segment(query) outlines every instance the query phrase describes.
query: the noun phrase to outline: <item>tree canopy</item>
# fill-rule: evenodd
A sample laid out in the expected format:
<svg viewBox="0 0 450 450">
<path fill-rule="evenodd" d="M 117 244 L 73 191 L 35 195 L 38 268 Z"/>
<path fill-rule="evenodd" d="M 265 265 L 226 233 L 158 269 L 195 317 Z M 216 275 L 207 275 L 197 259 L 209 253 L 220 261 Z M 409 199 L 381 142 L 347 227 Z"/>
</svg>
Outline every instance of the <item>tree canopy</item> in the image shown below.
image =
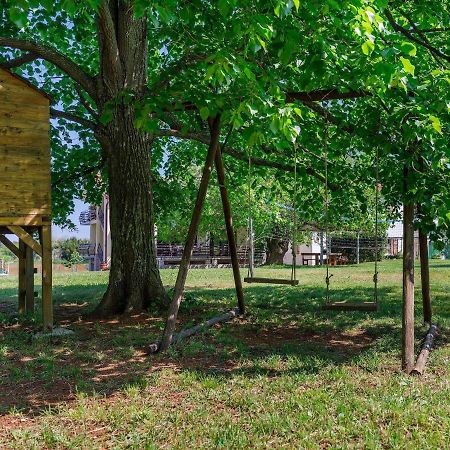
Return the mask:
<svg viewBox="0 0 450 450">
<path fill-rule="evenodd" d="M 374 161 L 379 154 L 379 181 L 386 212 L 393 215 L 405 201 L 423 205 L 418 220 L 436 238 L 448 236 L 450 219 L 448 123 L 449 119 L 449 6 L 444 0 L 429 0 L 421 2 L 376 0 L 316 1 L 276 0 L 272 2 L 233 0 L 201 1 L 87 0 L 83 1 L 3 0 L 0 13 L 2 66 L 14 70 L 48 91 L 53 98 L 52 154 L 55 222 L 63 223 L 76 195 L 95 202 L 104 189 L 130 192 L 130 198 L 112 195 L 116 219 L 112 220 L 117 246 L 123 249 L 127 242 L 119 243 L 120 236 L 131 236 L 139 218 L 127 225 L 119 215 L 124 211 L 150 210 L 154 194 L 157 217 L 165 223 L 182 220 L 195 196 L 196 179 L 204 157 L 204 147 L 211 141 L 206 120 L 220 114 L 222 127 L 220 138 L 235 204 L 243 204 L 249 157 L 254 170 L 254 191 L 264 199 L 291 197 L 295 152 L 299 188 L 297 201 L 306 221 L 325 221 L 322 213 L 326 177 L 333 217 L 362 221 L 370 206 L 368 190 L 374 183 Z M 135 198 L 150 195 L 144 204 Z M 132 263 L 132 258 L 116 274 Z"/>
</svg>

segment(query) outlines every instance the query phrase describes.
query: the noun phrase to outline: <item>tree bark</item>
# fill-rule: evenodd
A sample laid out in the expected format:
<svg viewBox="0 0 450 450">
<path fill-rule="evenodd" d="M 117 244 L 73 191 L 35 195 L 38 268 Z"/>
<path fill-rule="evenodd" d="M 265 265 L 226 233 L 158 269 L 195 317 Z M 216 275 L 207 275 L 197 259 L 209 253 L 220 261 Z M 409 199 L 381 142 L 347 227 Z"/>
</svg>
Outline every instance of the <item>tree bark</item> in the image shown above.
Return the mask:
<svg viewBox="0 0 450 450">
<path fill-rule="evenodd" d="M 421 351 L 418 356 L 416 363 L 413 370 L 412 369 L 411 374 L 420 375 L 424 374 L 425 367 L 430 353 L 432 349 L 434 340 L 439 334 L 439 329 L 437 325 L 431 324 L 429 329 L 424 339 L 422 344 Z"/>
<path fill-rule="evenodd" d="M 154 226 L 149 144 L 147 136 L 134 127 L 134 112 L 131 107 L 123 106 L 114 121 L 112 142 L 115 143 L 107 160 L 109 179 L 110 228 L 112 244 L 110 276 L 108 288 L 96 311 L 97 315 L 103 316 L 143 310 L 153 303 L 157 305 L 168 305 L 168 298 L 161 280 L 157 263 L 154 235 Z"/>
<path fill-rule="evenodd" d="M 410 373 L 414 366 L 414 229 L 413 225 L 414 215 L 414 203 L 408 203 L 403 205 L 403 299 L 402 332 L 402 366 L 406 373 Z"/>
<path fill-rule="evenodd" d="M 265 264 L 268 265 L 283 265 L 284 256 L 287 251 L 289 246 L 289 242 L 287 240 L 274 238 L 268 238 L 266 242 L 267 242 L 267 252 Z"/>
<path fill-rule="evenodd" d="M 428 237 L 426 233 L 422 228 L 419 228 L 419 237 L 420 257 L 421 279 L 422 297 L 423 309 L 423 313 L 424 323 L 431 324 L 432 316 L 431 298 L 430 291 L 429 261 L 428 250 Z"/>
<path fill-rule="evenodd" d="M 137 19 L 132 8 L 127 2 L 105 0 L 99 8 L 98 21 L 98 36 L 100 56 L 100 73 L 97 79 L 98 87 L 99 109 L 100 113 L 111 110 L 112 118 L 102 129 L 100 140 L 108 171 L 111 239 L 112 243 L 111 264 L 108 288 L 101 302 L 96 309 L 95 314 L 102 317 L 114 314 L 139 311 L 154 303 L 160 306 L 168 304 L 168 298 L 161 280 L 157 263 L 154 236 L 154 222 L 151 177 L 151 160 L 150 153 L 152 136 L 136 128 L 134 104 L 144 97 L 147 85 L 148 50 L 146 17 Z M 123 95 L 124 91 L 130 93 L 133 97 L 132 101 L 127 101 Z"/>
</svg>

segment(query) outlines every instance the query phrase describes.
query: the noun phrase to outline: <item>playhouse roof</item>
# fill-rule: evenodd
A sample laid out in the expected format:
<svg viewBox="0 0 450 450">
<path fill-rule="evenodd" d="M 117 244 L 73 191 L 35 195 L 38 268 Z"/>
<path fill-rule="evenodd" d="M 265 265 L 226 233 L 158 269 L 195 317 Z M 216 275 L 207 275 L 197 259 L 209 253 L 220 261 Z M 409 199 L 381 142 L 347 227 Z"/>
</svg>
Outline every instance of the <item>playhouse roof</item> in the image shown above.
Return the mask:
<svg viewBox="0 0 450 450">
<path fill-rule="evenodd" d="M 43 90 L 37 87 L 25 78 L 15 73 L 8 69 L 4 68 L 0 68 L 0 72 L 2 70 L 6 72 L 13 77 L 20 81 L 31 89 L 37 92 L 48 99 L 51 103 L 53 100 L 51 96 Z"/>
</svg>

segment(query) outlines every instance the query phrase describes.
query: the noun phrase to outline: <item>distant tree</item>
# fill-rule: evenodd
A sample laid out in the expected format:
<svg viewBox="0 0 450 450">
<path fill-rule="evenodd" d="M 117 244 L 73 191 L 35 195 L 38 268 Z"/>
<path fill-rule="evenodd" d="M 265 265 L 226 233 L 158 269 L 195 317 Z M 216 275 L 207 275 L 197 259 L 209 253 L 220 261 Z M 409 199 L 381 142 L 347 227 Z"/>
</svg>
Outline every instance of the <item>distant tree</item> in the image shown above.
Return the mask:
<svg viewBox="0 0 450 450">
<path fill-rule="evenodd" d="M 12 261 L 15 259 L 15 255 L 2 244 L 0 244 L 0 260 L 2 260 L 6 262 Z"/>
<path fill-rule="evenodd" d="M 79 252 L 78 251 L 74 251 L 71 255 L 69 260 L 66 260 L 64 263 L 65 266 L 69 268 L 75 268 L 76 265 L 81 263 L 82 262 L 82 258 Z"/>
<path fill-rule="evenodd" d="M 90 242 L 85 239 L 80 239 L 73 237 L 65 239 L 61 239 L 54 241 L 53 246 L 53 250 L 57 252 L 59 259 L 70 262 L 75 254 L 79 260 L 77 263 L 82 261 L 81 255 L 79 253 L 79 248 L 80 244 L 85 244 Z"/>
</svg>

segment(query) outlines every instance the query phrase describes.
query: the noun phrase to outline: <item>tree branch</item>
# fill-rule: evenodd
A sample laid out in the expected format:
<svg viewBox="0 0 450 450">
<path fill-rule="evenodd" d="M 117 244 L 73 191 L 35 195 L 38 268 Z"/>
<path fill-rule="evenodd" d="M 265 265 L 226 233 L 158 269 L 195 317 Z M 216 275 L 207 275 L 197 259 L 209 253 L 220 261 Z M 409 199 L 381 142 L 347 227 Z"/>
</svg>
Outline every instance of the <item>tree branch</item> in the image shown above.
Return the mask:
<svg viewBox="0 0 450 450">
<path fill-rule="evenodd" d="M 59 185 L 62 181 L 66 182 L 70 181 L 74 181 L 79 179 L 84 176 L 88 175 L 104 167 L 106 161 L 103 157 L 102 160 L 97 164 L 93 166 L 86 167 L 79 171 L 69 176 L 63 175 L 58 178 L 53 182 L 51 186 L 53 188 Z"/>
<path fill-rule="evenodd" d="M 293 91 L 285 93 L 285 101 L 288 103 L 293 103 L 294 101 L 311 102 L 319 102 L 324 101 L 352 99 L 371 96 L 371 93 L 364 91 L 355 91 L 341 92 L 336 88 L 332 88 L 330 89 L 318 90 L 307 92 L 295 92 Z M 172 104 L 170 111 L 190 111 L 199 109 L 194 103 L 187 101 L 180 101 Z"/>
<path fill-rule="evenodd" d="M 330 88 L 332 89 L 317 90 L 309 92 L 286 92 L 286 102 L 291 103 L 296 100 L 299 100 L 305 102 L 318 102 L 330 100 L 338 100 L 351 99 L 365 97 L 372 95 L 366 91 L 355 91 L 341 92 L 336 88 Z"/>
<path fill-rule="evenodd" d="M 92 108 L 88 101 L 84 96 L 82 91 L 77 83 L 75 83 L 75 89 L 78 95 L 80 102 L 84 107 L 92 116 L 96 120 L 100 119 L 99 118 L 98 113 Z"/>
<path fill-rule="evenodd" d="M 116 27 L 111 13 L 109 1 L 102 1 L 98 10 L 98 23 L 99 31 L 104 38 L 108 45 L 101 45 L 101 52 L 107 54 L 105 59 L 109 63 L 103 66 L 103 70 L 108 72 L 113 75 L 107 78 L 114 82 L 115 86 L 110 86 L 112 93 L 116 92 L 119 88 L 119 80 L 123 77 L 123 72 L 117 39 Z M 104 39 L 100 39 L 101 44 Z"/>
<path fill-rule="evenodd" d="M 75 122 L 94 131 L 98 131 L 98 125 L 94 122 L 90 120 L 80 117 L 73 113 L 63 111 L 54 109 L 55 108 L 50 108 L 50 114 L 52 118 L 62 118 L 70 121 Z"/>
<path fill-rule="evenodd" d="M 40 58 L 41 58 L 56 66 L 74 80 L 95 100 L 96 98 L 96 92 L 94 79 L 89 75 L 78 65 L 69 58 L 56 50 L 50 47 L 36 42 L 6 37 L 0 37 L 0 46 L 5 47 L 14 48 L 34 53 Z"/>
<path fill-rule="evenodd" d="M 395 31 L 400 33 L 406 37 L 411 41 L 416 43 L 421 46 L 427 49 L 434 55 L 445 60 L 445 61 L 450 62 L 450 55 L 445 54 L 428 43 L 418 38 L 412 34 L 410 30 L 408 30 L 397 23 L 391 13 L 389 9 L 386 8 L 384 11 L 387 18 L 390 24 Z"/>
<path fill-rule="evenodd" d="M 414 30 L 414 32 L 421 33 L 441 33 L 450 32 L 450 27 L 446 27 L 442 28 L 438 28 L 422 29 L 418 29 Z"/>
<path fill-rule="evenodd" d="M 39 57 L 36 54 L 32 52 L 28 52 L 14 59 L 8 61 L 2 62 L 0 62 L 0 67 L 4 68 L 5 69 L 10 69 L 18 67 L 22 65 L 33 61 Z"/>
<path fill-rule="evenodd" d="M 194 133 L 190 132 L 184 133 L 178 130 L 172 130 L 162 129 L 154 133 L 155 136 L 166 137 L 173 137 L 178 139 L 193 140 L 208 145 L 210 141 L 210 136 L 200 133 Z M 281 171 L 293 173 L 294 171 L 294 166 L 276 161 L 270 161 L 262 158 L 252 157 L 251 160 L 253 165 L 256 166 L 266 167 L 276 169 Z M 237 150 L 230 146 L 225 146 L 222 150 L 224 153 L 244 162 L 248 162 L 248 155 Z M 325 183 L 325 176 L 310 167 L 305 167 L 306 174 L 313 177 L 322 182 Z M 329 185 L 330 190 L 338 190 L 338 187 L 334 185 Z"/>
<path fill-rule="evenodd" d="M 342 130 L 352 134 L 355 130 L 355 127 L 352 125 L 344 123 L 332 114 L 325 108 L 316 103 L 310 102 L 303 102 L 306 106 L 312 110 L 317 113 L 330 123 L 335 125 Z"/>
</svg>

